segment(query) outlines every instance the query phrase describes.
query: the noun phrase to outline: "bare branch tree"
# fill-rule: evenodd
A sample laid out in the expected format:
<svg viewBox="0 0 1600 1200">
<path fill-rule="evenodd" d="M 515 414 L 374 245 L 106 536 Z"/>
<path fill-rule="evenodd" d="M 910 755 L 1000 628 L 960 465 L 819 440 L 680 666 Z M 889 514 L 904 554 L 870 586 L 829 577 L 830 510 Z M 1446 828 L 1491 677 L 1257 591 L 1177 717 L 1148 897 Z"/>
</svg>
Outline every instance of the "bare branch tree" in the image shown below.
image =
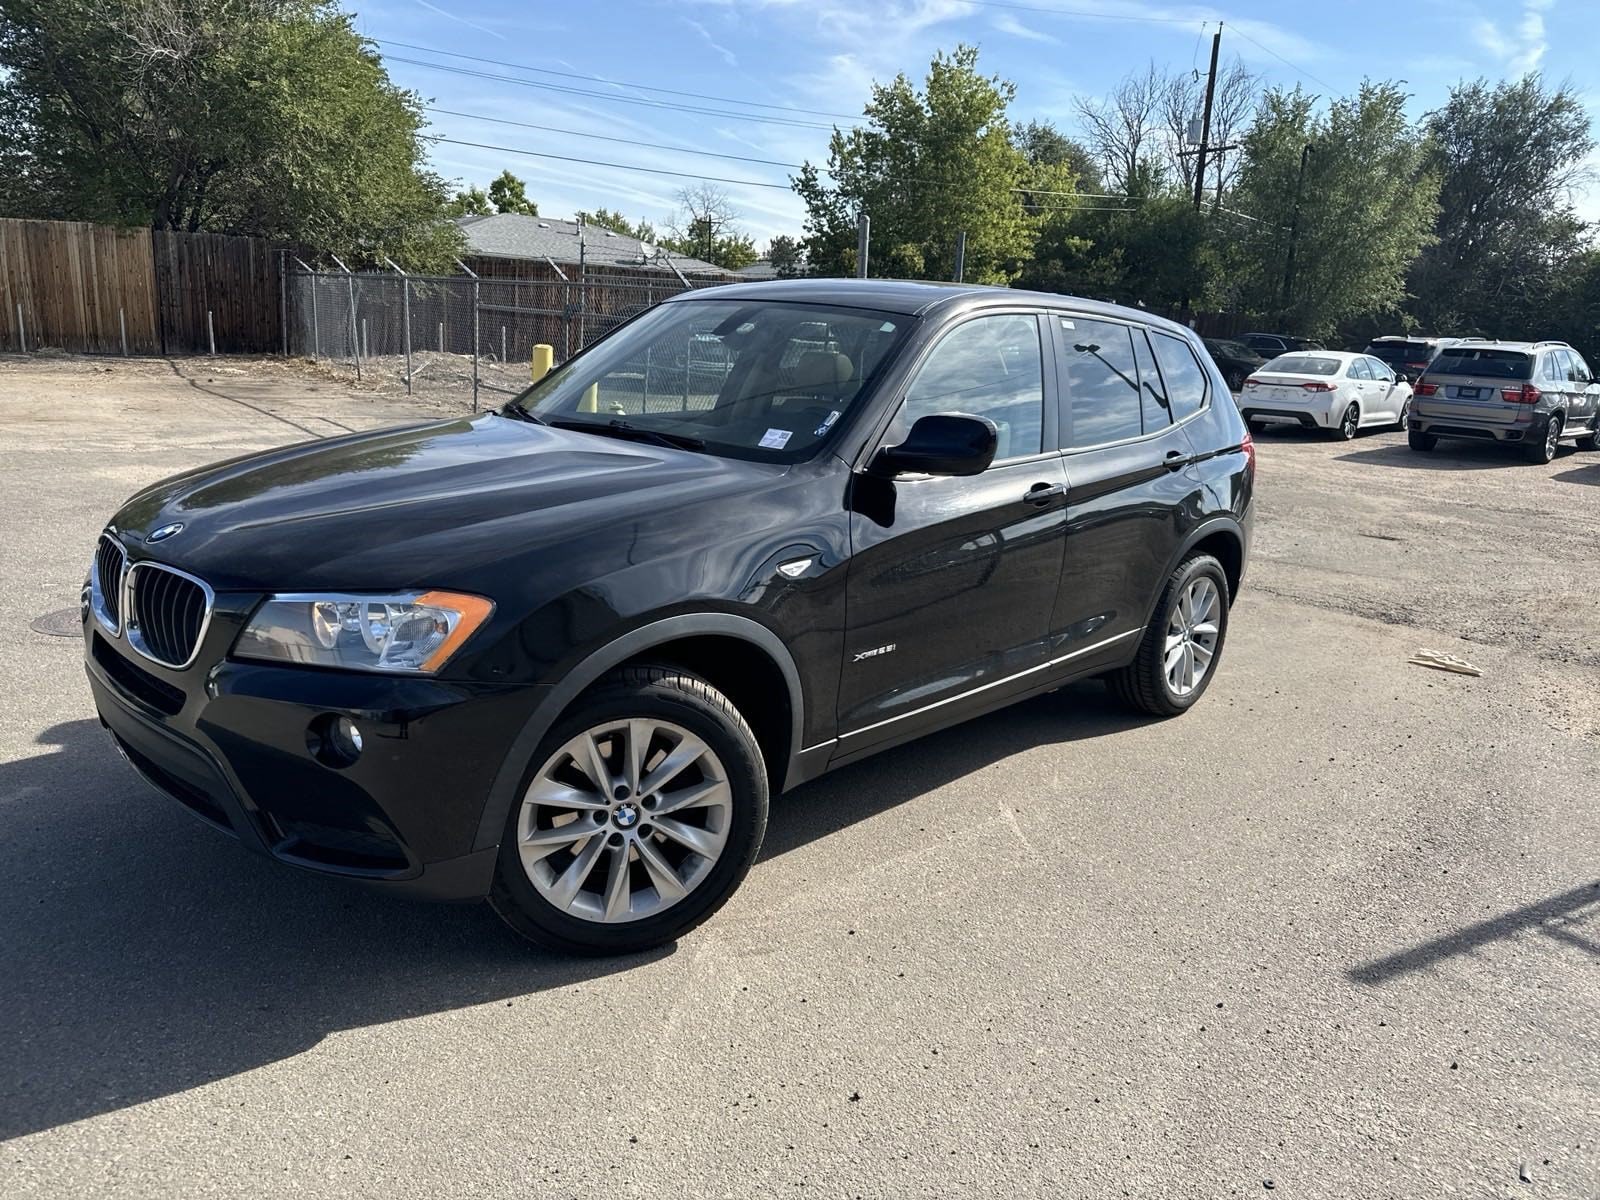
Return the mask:
<svg viewBox="0 0 1600 1200">
<path fill-rule="evenodd" d="M 1141 163 L 1153 148 L 1160 129 L 1166 82 L 1151 62 L 1143 73 L 1127 75 L 1106 100 L 1077 98 L 1075 107 L 1090 148 L 1103 164 L 1109 190 L 1116 192 L 1126 191 L 1138 174 Z"/>
<path fill-rule="evenodd" d="M 1171 74 L 1165 81 L 1160 97 L 1161 139 L 1164 143 L 1166 162 L 1187 191 L 1193 190 L 1196 155 L 1179 153 L 1192 148 L 1186 144 L 1189 120 L 1202 114 L 1206 76 L 1194 70 Z M 1260 89 L 1260 79 L 1236 57 L 1220 70 L 1214 98 L 1209 142 L 1214 146 L 1231 146 L 1243 132 L 1253 114 Z M 1213 180 L 1220 193 L 1226 190 L 1243 161 L 1238 153 L 1224 150 L 1207 158 L 1208 187 Z"/>
</svg>

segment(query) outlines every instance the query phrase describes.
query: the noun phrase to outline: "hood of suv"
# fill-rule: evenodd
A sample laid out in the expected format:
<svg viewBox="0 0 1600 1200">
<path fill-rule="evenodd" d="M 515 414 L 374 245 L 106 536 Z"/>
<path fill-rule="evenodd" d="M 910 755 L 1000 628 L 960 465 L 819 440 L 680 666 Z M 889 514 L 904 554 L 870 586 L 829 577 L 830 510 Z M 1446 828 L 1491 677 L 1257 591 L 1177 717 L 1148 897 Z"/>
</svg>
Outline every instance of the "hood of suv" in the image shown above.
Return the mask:
<svg viewBox="0 0 1600 1200">
<path fill-rule="evenodd" d="M 163 481 L 131 498 L 113 521 L 136 557 L 158 559 L 199 575 L 219 590 L 374 589 L 440 586 L 481 564 L 605 526 L 610 537 L 625 536 L 629 523 L 664 510 L 726 499 L 783 473 L 782 468 L 485 415 L 302 444 L 224 462 Z M 159 530 L 167 536 L 147 542 L 148 535 Z"/>
</svg>

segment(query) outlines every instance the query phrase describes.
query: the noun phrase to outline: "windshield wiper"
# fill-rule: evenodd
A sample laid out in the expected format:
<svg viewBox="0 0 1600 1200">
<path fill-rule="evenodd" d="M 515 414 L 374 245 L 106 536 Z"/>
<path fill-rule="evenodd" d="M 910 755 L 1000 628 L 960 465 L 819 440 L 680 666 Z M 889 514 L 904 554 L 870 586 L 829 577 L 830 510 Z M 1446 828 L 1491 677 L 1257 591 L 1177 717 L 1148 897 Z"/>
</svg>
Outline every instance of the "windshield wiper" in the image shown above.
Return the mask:
<svg viewBox="0 0 1600 1200">
<path fill-rule="evenodd" d="M 507 404 L 497 411 L 499 415 L 509 418 L 528 422 L 540 425 L 550 425 L 549 421 L 535 413 L 522 407 L 514 401 Z"/>
<path fill-rule="evenodd" d="M 604 424 L 580 420 L 560 419 L 547 422 L 558 427 L 607 436 L 615 436 L 666 447 L 690 450 L 703 450 L 706 444 L 704 440 L 693 436 L 664 432 L 637 426 L 618 418 L 614 418 Z"/>
</svg>

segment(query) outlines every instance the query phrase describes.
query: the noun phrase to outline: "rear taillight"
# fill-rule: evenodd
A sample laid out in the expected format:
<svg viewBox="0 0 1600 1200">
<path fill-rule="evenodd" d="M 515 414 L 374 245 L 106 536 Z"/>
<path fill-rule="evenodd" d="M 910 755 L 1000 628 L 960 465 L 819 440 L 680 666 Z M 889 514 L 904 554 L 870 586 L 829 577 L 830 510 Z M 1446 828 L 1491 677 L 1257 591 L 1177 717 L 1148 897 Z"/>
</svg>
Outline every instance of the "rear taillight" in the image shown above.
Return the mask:
<svg viewBox="0 0 1600 1200">
<path fill-rule="evenodd" d="M 1252 376 L 1246 378 L 1242 386 L 1247 389 L 1261 386 L 1261 381 Z"/>
<path fill-rule="evenodd" d="M 1427 366 L 1427 362 L 1409 362 L 1404 364 L 1405 368 L 1419 370 L 1423 369 Z"/>
<path fill-rule="evenodd" d="M 1300 385 L 1303 389 L 1312 392 L 1331 392 L 1336 390 L 1336 385 L 1321 381 L 1308 381 Z"/>
<path fill-rule="evenodd" d="M 1253 476 L 1256 463 L 1256 451 L 1252 435 L 1247 429 L 1244 434 L 1241 449 L 1246 455 L 1249 470 Z"/>
<path fill-rule="evenodd" d="M 1433 383 L 1420 380 L 1414 386 L 1414 394 L 1421 396 L 1431 396 L 1437 393 L 1437 385 Z"/>
<path fill-rule="evenodd" d="M 1502 398 L 1506 403 L 1525 404 L 1533 405 L 1538 403 L 1542 396 L 1542 391 L 1530 384 L 1524 384 L 1517 388 L 1508 388 L 1500 390 Z"/>
</svg>

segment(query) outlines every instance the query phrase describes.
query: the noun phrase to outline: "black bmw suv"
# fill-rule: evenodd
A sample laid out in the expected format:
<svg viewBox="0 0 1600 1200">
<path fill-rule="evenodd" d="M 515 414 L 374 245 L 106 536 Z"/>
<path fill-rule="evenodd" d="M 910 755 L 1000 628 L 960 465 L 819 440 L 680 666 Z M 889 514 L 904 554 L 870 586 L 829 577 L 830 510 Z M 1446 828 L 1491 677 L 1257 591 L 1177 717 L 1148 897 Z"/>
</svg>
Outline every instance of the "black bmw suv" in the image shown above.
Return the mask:
<svg viewBox="0 0 1600 1200">
<path fill-rule="evenodd" d="M 1116 695 L 1151 714 L 1181 714 L 1215 676 L 1248 550 L 1255 451 L 1222 379 L 1192 332 L 1141 312 L 1064 297 L 950 285 L 806 280 L 695 290 L 650 309 L 541 379 L 500 412 L 301 444 L 218 464 L 153 485 L 128 501 L 99 539 L 83 601 L 88 673 L 101 718 L 130 762 L 158 788 L 253 850 L 299 866 L 441 899 L 485 898 L 522 935 L 563 951 L 616 954 L 682 935 L 721 906 L 748 870 L 762 841 L 770 796 L 833 768 L 1082 676 L 1105 676 Z"/>
</svg>

